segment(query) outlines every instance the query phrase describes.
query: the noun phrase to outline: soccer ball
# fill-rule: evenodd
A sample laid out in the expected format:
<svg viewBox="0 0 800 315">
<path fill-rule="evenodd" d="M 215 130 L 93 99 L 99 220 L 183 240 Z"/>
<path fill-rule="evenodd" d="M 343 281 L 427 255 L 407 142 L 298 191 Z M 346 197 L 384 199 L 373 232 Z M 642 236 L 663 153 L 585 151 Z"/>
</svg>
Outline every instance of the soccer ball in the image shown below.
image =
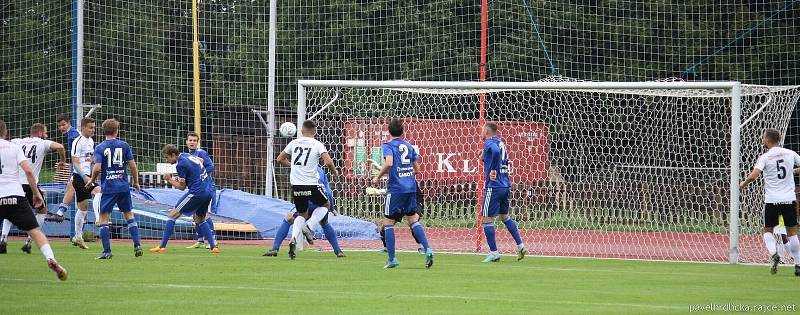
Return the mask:
<svg viewBox="0 0 800 315">
<path fill-rule="evenodd" d="M 291 122 L 285 122 L 280 126 L 279 131 L 282 137 L 291 137 L 295 135 L 297 130 L 296 125 Z"/>
</svg>

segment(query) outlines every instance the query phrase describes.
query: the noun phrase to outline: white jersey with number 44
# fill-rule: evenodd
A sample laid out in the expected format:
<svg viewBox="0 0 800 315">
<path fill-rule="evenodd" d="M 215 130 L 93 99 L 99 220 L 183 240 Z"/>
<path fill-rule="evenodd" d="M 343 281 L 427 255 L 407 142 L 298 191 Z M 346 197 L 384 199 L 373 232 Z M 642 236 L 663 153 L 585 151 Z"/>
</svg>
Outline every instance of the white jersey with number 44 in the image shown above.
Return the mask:
<svg viewBox="0 0 800 315">
<path fill-rule="evenodd" d="M 302 185 L 319 185 L 319 175 L 317 168 L 321 155 L 327 152 L 326 147 L 316 139 L 308 137 L 301 137 L 290 142 L 283 151 L 290 156 L 291 169 L 290 174 L 290 183 L 295 186 Z"/>
<path fill-rule="evenodd" d="M 0 198 L 11 196 L 16 196 L 23 197 L 25 194 L 19 181 L 20 165 L 26 159 L 20 147 L 7 140 L 0 139 Z"/>
<path fill-rule="evenodd" d="M 773 147 L 758 158 L 755 168 L 760 169 L 764 180 L 764 203 L 779 203 L 796 201 L 794 177 L 792 172 L 796 166 L 800 166 L 800 155 L 791 150 L 779 147 Z"/>
<path fill-rule="evenodd" d="M 31 164 L 34 176 L 38 183 L 41 170 L 45 155 L 50 151 L 50 147 L 53 142 L 49 140 L 42 139 L 37 137 L 29 137 L 27 138 L 10 140 L 16 145 L 21 148 L 25 156 Z M 28 184 L 27 178 L 24 173 L 20 171 L 19 182 L 22 184 Z"/>
</svg>

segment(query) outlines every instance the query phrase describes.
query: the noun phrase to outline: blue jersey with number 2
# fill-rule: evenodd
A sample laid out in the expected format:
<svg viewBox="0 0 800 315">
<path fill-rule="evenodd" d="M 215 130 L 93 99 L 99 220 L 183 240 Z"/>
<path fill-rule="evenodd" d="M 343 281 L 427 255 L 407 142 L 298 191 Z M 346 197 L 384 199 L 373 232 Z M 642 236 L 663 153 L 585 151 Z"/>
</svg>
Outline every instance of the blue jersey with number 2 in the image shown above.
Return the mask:
<svg viewBox="0 0 800 315">
<path fill-rule="evenodd" d="M 416 192 L 417 185 L 416 178 L 414 171 L 413 164 L 418 158 L 417 154 L 412 145 L 406 140 L 399 138 L 395 138 L 383 144 L 382 148 L 384 158 L 391 156 L 393 159 L 393 164 L 388 173 L 387 193 L 405 193 Z"/>
<path fill-rule="evenodd" d="M 124 141 L 117 139 L 106 140 L 96 146 L 94 154 L 95 162 L 101 165 L 101 172 L 100 176 L 101 187 L 101 191 L 106 194 L 124 192 L 129 192 L 129 185 L 127 173 L 127 165 L 128 161 L 133 160 L 133 155 L 130 145 Z"/>
</svg>

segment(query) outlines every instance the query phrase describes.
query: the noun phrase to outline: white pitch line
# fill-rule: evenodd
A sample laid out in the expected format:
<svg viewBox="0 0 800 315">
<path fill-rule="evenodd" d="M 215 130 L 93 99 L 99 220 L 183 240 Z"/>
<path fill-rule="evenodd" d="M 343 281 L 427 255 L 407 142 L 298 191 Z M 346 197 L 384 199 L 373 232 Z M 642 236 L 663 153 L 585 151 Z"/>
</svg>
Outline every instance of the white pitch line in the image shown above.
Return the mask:
<svg viewBox="0 0 800 315">
<path fill-rule="evenodd" d="M 153 289 L 154 288 L 169 288 L 200 289 L 204 290 L 213 289 L 238 290 L 266 291 L 299 293 L 306 294 L 311 294 L 335 297 L 341 297 L 342 293 L 321 290 L 305 289 L 295 289 L 241 286 L 205 285 L 175 284 L 144 283 L 138 282 L 114 283 L 116 282 L 105 282 L 101 284 L 78 281 L 70 281 L 66 283 L 86 287 L 109 288 L 126 288 L 137 287 Z M 686 310 L 688 306 L 676 305 L 639 304 L 635 303 L 612 303 L 586 302 L 571 300 L 554 300 L 550 299 L 542 300 L 535 300 L 530 298 L 526 298 L 526 302 L 532 302 L 540 304 L 577 305 L 595 306 L 616 307 L 629 307 L 649 309 L 657 309 Z M 357 292 L 349 291 L 346 295 L 354 295 L 379 298 L 396 297 L 416 299 L 443 299 L 466 300 L 479 300 L 497 302 L 497 298 L 492 298 L 477 296 L 437 295 L 413 294 L 377 293 Z M 35 279 L 5 278 L 0 278 L 0 281 L 8 281 L 34 283 L 54 283 L 54 281 Z"/>
</svg>

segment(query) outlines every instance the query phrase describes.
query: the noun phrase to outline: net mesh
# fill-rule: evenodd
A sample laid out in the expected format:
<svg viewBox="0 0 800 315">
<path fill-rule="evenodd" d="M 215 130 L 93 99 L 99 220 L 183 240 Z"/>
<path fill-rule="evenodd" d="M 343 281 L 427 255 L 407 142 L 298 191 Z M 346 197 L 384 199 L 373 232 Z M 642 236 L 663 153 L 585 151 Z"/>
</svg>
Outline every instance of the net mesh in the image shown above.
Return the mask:
<svg viewBox="0 0 800 315">
<path fill-rule="evenodd" d="M 730 98 L 725 91 L 707 90 L 646 91 L 490 90 L 433 90 L 309 87 L 306 92 L 306 110 L 320 126 L 319 138 L 328 148 L 344 176 L 333 184 L 339 213 L 377 222 L 382 216 L 385 198 L 366 194 L 370 176 L 365 159 L 381 160 L 380 145 L 390 138 L 385 126 L 389 118 L 400 117 L 405 120 L 405 137 L 419 148 L 421 168 L 418 178 L 424 198 L 423 217 L 433 247 L 440 251 L 475 252 L 479 233 L 474 229 L 477 215 L 480 154 L 479 93 L 486 95 L 486 120 L 497 122 L 508 147 L 511 164 L 511 215 L 516 218 L 531 252 L 538 255 L 610 257 L 702 261 L 727 261 L 730 181 Z M 742 117 L 751 118 L 742 133 L 742 173 L 748 171 L 761 151 L 760 132 L 768 126 L 785 130 L 800 90 L 793 88 L 772 88 L 761 86 L 744 86 Z M 765 256 L 760 241 L 760 187 L 746 193 L 742 209 L 742 262 L 762 261 Z M 506 232 L 498 233 L 501 252 L 514 252 L 514 242 Z M 401 243 L 406 250 L 416 246 L 408 236 Z"/>
</svg>

